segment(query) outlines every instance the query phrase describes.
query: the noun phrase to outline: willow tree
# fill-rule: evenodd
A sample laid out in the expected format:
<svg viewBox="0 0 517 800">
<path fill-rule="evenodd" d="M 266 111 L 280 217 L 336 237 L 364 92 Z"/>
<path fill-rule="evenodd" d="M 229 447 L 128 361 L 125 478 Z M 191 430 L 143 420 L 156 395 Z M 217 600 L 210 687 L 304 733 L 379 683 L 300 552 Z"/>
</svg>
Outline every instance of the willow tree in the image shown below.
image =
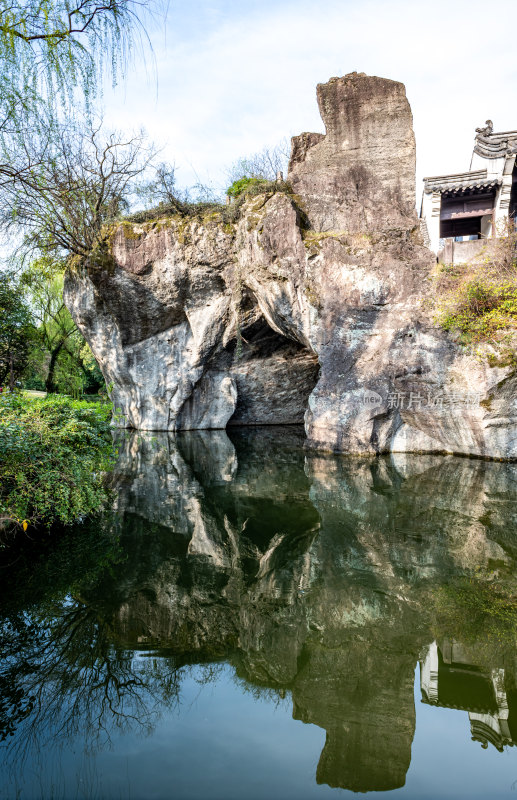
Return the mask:
<svg viewBox="0 0 517 800">
<path fill-rule="evenodd" d="M 127 64 L 131 47 L 147 37 L 143 15 L 161 6 L 161 0 L 25 0 L 6 3 L 0 0 L 0 226 L 11 240 L 14 226 L 14 241 L 28 243 L 31 254 L 51 252 L 66 257 L 87 255 L 96 244 L 103 224 L 111 220 L 122 206 L 131 181 L 147 164 L 149 153 L 140 161 L 141 137 L 107 134 L 103 136 L 94 120 L 98 116 L 94 102 L 101 85 L 99 81 L 109 66 L 114 81 Z"/>
<path fill-rule="evenodd" d="M 88 101 L 98 85 L 98 79 L 105 66 L 109 65 L 115 78 L 126 60 L 136 36 L 145 35 L 145 29 L 137 12 L 149 6 L 149 2 L 134 0 L 108 0 L 101 2 L 94 0 L 27 0 L 21 2 L 6 2 L 2 0 L 0 4 L 0 81 L 1 101 L 5 110 L 12 114 L 17 108 L 26 109 L 37 100 L 43 100 L 48 104 L 71 99 L 75 90 L 79 88 Z"/>
<path fill-rule="evenodd" d="M 94 99 L 100 87 L 100 78 L 108 68 L 114 81 L 119 77 L 134 45 L 147 37 L 142 15 L 161 0 L 60 0 L 25 0 L 21 2 L 0 0 L 0 183 L 23 181 L 29 171 L 33 180 L 38 166 L 52 159 L 52 142 L 65 121 L 69 122 L 79 107 L 83 116 L 91 113 Z M 38 141 L 39 150 L 35 154 L 34 141 Z"/>
</svg>

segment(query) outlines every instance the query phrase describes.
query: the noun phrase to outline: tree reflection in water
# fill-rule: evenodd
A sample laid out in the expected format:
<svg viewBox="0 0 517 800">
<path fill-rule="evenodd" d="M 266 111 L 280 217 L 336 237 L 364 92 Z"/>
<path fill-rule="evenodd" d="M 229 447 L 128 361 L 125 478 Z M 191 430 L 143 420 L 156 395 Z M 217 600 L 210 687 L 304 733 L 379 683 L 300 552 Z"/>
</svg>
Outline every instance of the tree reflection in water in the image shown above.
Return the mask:
<svg viewBox="0 0 517 800">
<path fill-rule="evenodd" d="M 91 748 L 109 739 L 112 730 L 137 726 L 149 733 L 162 711 L 179 702 L 182 681 L 192 665 L 206 664 L 202 680 L 216 680 L 218 663 L 231 663 L 240 685 L 281 698 L 290 693 L 294 718 L 325 728 L 326 740 L 316 773 L 317 782 L 358 791 L 394 789 L 405 784 L 415 726 L 413 687 L 415 666 L 420 658 L 424 702 L 468 710 L 474 739 L 501 748 L 517 736 L 515 655 L 516 635 L 515 509 L 517 466 L 446 457 L 406 456 L 368 460 L 308 454 L 298 429 L 233 432 L 200 432 L 178 435 L 120 435 L 118 465 L 110 479 L 116 491 L 115 512 L 47 546 L 35 564 L 33 556 L 5 571 L 2 652 L 7 653 L 0 680 L 0 729 L 20 757 L 41 738 L 81 735 Z"/>
<path fill-rule="evenodd" d="M 158 669 L 156 660 L 135 657 L 134 652 L 119 641 L 113 626 L 113 610 L 101 599 L 98 603 L 93 597 L 120 554 L 113 531 L 77 531 L 78 542 L 71 535 L 64 538 L 56 549 L 35 565 L 29 559 L 25 565 L 17 564 L 14 584 L 26 578 L 40 596 L 36 602 L 29 602 L 27 588 L 18 598 L 14 592 L 7 606 L 0 631 L 0 644 L 4 655 L 0 679 L 0 739 L 10 741 L 17 757 L 22 757 L 29 747 L 41 746 L 41 739 L 66 740 L 78 734 L 86 737 L 90 747 L 106 743 L 114 726 L 119 730 L 138 725 L 144 733 L 152 731 L 153 723 L 163 705 L 177 702 L 181 671 L 167 658 Z M 90 538 L 101 534 L 105 548 L 96 546 L 94 559 L 88 558 L 93 571 L 84 577 L 85 546 Z M 60 556 L 65 548 L 78 570 L 73 583 L 66 588 Z M 92 594 L 88 600 L 81 596 L 81 576 L 83 590 Z M 14 586 L 3 586 L 7 594 Z M 19 725 L 20 735 L 14 736 Z"/>
</svg>

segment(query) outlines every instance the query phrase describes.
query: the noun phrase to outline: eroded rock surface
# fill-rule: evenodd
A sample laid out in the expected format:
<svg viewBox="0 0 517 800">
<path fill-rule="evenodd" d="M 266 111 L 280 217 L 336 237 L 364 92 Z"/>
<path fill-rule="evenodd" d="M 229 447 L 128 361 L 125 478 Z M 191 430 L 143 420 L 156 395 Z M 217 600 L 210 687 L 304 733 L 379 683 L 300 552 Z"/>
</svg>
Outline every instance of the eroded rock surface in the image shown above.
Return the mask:
<svg viewBox="0 0 517 800">
<path fill-rule="evenodd" d="M 354 73 L 318 86 L 318 100 L 327 133 L 295 136 L 288 178 L 292 191 L 271 191 L 248 199 L 234 223 L 217 212 L 194 218 L 177 217 L 146 224 L 121 224 L 112 239 L 113 267 L 109 270 L 88 265 L 66 278 L 65 300 L 100 364 L 112 392 L 118 425 L 154 431 L 299 422 L 304 418 L 308 442 L 314 448 L 363 454 L 393 451 L 450 452 L 497 458 L 517 458 L 516 378 L 510 368 L 491 367 L 466 354 L 452 338 L 435 325 L 426 303 L 432 255 L 422 244 L 414 207 L 415 146 L 410 109 L 402 83 Z"/>
<path fill-rule="evenodd" d="M 414 210 L 416 154 L 411 111 L 402 83 L 380 78 L 353 73 L 317 86 L 318 107 L 326 129 L 326 135 L 306 133 L 294 138 L 289 169 L 289 179 L 295 192 L 303 197 L 312 226 L 319 231 L 341 230 L 352 232 L 369 232 L 413 225 Z"/>
</svg>

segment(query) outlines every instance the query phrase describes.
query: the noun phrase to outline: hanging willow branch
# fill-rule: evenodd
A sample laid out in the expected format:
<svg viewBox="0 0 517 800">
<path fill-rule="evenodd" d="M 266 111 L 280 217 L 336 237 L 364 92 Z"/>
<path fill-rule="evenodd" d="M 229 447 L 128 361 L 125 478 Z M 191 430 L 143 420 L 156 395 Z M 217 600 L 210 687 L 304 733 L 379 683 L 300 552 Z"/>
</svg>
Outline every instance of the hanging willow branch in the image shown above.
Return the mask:
<svg viewBox="0 0 517 800">
<path fill-rule="evenodd" d="M 28 110 L 52 109 L 54 114 L 65 109 L 69 118 L 81 95 L 88 109 L 97 92 L 101 78 L 108 67 L 114 83 L 121 76 L 137 46 L 145 53 L 153 52 L 145 25 L 151 15 L 162 9 L 162 0 L 71 0 L 25 0 L 18 2 L 0 1 L 0 120 L 8 120 L 19 129 Z"/>
</svg>

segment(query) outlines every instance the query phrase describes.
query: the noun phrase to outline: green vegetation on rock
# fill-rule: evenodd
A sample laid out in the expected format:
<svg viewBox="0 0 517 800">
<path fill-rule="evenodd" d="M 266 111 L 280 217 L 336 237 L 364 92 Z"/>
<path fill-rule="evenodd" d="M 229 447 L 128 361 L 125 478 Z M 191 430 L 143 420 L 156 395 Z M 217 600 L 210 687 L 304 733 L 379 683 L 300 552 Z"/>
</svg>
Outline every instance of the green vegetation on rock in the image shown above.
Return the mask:
<svg viewBox="0 0 517 800">
<path fill-rule="evenodd" d="M 235 199 L 239 197 L 240 195 L 251 187 L 263 187 L 271 182 L 262 178 L 254 177 L 246 177 L 244 176 L 233 182 L 226 192 L 226 193 L 230 198 Z"/>
<path fill-rule="evenodd" d="M 517 233 L 508 229 L 500 239 L 490 243 L 483 259 L 466 264 L 453 265 L 447 264 L 440 265 L 440 270 L 436 277 L 434 303 L 437 321 L 445 330 L 458 332 L 462 343 L 466 345 L 484 344 L 490 346 L 495 352 L 487 353 L 488 361 L 495 366 L 502 360 L 505 365 L 513 362 L 517 335 Z"/>
<path fill-rule="evenodd" d="M 441 315 L 440 321 L 445 330 L 458 329 L 463 335 L 466 341 L 496 340 L 500 338 L 501 333 L 517 327 L 517 281 L 498 280 L 489 276 L 480 275 L 461 284 L 450 296 L 451 304 Z"/>
</svg>

